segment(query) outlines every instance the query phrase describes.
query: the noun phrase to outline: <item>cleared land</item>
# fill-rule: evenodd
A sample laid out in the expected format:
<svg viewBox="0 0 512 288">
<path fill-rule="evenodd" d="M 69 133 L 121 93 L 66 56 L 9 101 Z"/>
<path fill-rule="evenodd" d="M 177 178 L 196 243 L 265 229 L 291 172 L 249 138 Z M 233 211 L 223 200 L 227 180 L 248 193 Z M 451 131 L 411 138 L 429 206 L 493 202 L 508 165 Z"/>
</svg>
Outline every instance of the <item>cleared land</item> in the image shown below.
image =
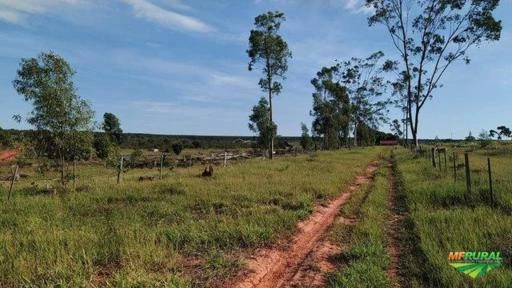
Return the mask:
<svg viewBox="0 0 512 288">
<path fill-rule="evenodd" d="M 111 286 L 116 287 L 192 287 L 221 286 L 245 266 L 244 260 L 256 250 L 290 238 L 297 230 L 296 222 L 308 218 L 316 204 L 326 203 L 348 187 L 355 177 L 363 172 L 367 165 L 381 153 L 381 148 L 367 148 L 284 157 L 271 161 L 256 159 L 232 163 L 227 168 L 217 168 L 213 177 L 208 179 L 200 178 L 201 167 L 164 171 L 164 180 L 151 182 L 138 182 L 140 175 L 158 175 L 158 170 L 128 170 L 120 185 L 115 185 L 115 172 L 95 165 L 79 165 L 76 192 L 61 193 L 56 196 L 42 194 L 43 187 L 57 177 L 56 171 L 43 176 L 26 169 L 21 171 L 33 175 L 15 185 L 14 198 L 0 206 L 0 286 L 83 287 Z M 1 192 L 5 196 L 6 185 L 2 185 Z M 9 169 L 4 166 L 3 174 Z"/>
<path fill-rule="evenodd" d="M 227 168 L 217 167 L 213 178 L 200 178 L 201 166 L 163 171 L 163 180 L 138 182 L 140 175 L 160 175 L 157 169 L 132 169 L 125 174 L 121 185 L 115 185 L 116 172 L 96 165 L 79 165 L 76 192 L 60 193 L 55 196 L 42 194 L 43 187 L 57 177 L 56 171 L 43 176 L 24 168 L 22 172 L 33 175 L 16 183 L 13 200 L 0 206 L 0 287 L 26 286 L 133 287 L 373 287 L 508 287 L 512 280 L 511 258 L 512 248 L 512 160 L 508 145 L 488 150 L 471 149 L 469 153 L 472 177 L 472 191 L 467 195 L 463 172 L 463 154 L 468 147 L 448 147 L 447 167 L 433 168 L 429 155 L 417 156 L 405 149 L 394 150 L 390 159 L 389 149 L 378 148 L 358 149 L 282 157 L 272 161 L 258 159 L 230 162 Z M 475 280 L 449 266 L 447 260 L 448 251 L 500 251 L 504 255 L 502 266 Z M 493 172 L 494 204 L 490 200 L 487 176 L 487 157 L 491 158 Z M 369 178 L 368 164 L 380 158 L 378 170 Z M 457 178 L 453 178 L 453 159 L 451 154 L 456 151 Z M 1 188 L 4 196 L 8 185 L 5 181 Z M 0 172 L 7 173 L 10 167 L 4 166 Z"/>
</svg>

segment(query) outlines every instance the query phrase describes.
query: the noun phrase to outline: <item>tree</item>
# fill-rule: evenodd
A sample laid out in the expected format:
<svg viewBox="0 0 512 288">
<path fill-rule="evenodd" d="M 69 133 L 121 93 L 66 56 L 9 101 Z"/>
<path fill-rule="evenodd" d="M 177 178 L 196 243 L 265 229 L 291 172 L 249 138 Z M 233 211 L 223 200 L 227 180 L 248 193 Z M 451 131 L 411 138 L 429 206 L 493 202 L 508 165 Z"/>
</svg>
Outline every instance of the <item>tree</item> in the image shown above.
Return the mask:
<svg viewBox="0 0 512 288">
<path fill-rule="evenodd" d="M 382 73 L 392 69 L 390 62 L 386 60 L 383 64 L 379 64 L 384 56 L 384 52 L 378 51 L 363 59 L 354 57 L 347 61 L 342 62 L 337 65 L 340 75 L 340 83 L 345 86 L 349 95 L 351 110 L 350 123 L 353 128 L 354 134 L 354 146 L 358 145 L 357 141 L 359 138 L 357 134 L 359 130 L 358 125 L 364 125 L 376 130 L 380 122 L 386 122 L 386 108 L 389 101 L 380 99 L 384 92 L 386 87 Z"/>
<path fill-rule="evenodd" d="M 140 149 L 135 149 L 130 155 L 130 163 L 133 168 L 139 161 L 143 156 L 143 151 Z M 179 154 L 178 152 L 177 156 Z"/>
<path fill-rule="evenodd" d="M 502 140 L 503 137 L 507 137 L 508 138 L 512 137 L 512 132 L 508 127 L 504 126 L 498 126 L 497 129 L 499 131 L 494 130 L 490 130 L 489 132 L 489 136 L 492 137 L 498 136 L 497 137 L 498 140 Z"/>
<path fill-rule="evenodd" d="M 300 144 L 304 150 L 309 150 L 313 146 L 313 142 L 310 135 L 309 134 L 309 130 L 306 124 L 302 123 L 301 124 L 301 132 L 302 130 Z"/>
<path fill-rule="evenodd" d="M 472 134 L 472 133 L 470 130 L 469 133 L 467 137 L 466 136 L 465 141 L 472 142 L 470 141 L 475 141 L 476 139 Z"/>
<path fill-rule="evenodd" d="M 107 134 L 101 133 L 102 134 L 99 133 L 95 135 L 93 144 L 97 157 L 104 160 L 108 159 L 111 145 L 111 141 Z"/>
<path fill-rule="evenodd" d="M 323 146 L 328 149 L 338 148 L 342 144 L 348 145 L 349 129 L 349 125 L 351 117 L 351 109 L 350 100 L 346 88 L 339 83 L 339 66 L 333 66 L 331 67 L 323 67 L 317 74 L 315 78 L 311 80 L 311 84 L 314 86 L 315 90 L 313 94 L 313 108 L 310 114 L 314 119 L 312 129 L 315 134 L 323 136 L 324 141 Z"/>
<path fill-rule="evenodd" d="M 105 113 L 103 117 L 104 121 L 102 127 L 105 132 L 109 136 L 111 141 L 119 145 L 121 142 L 121 138 L 123 131 L 120 126 L 120 122 L 118 118 L 114 114 L 110 113 Z"/>
<path fill-rule="evenodd" d="M 11 146 L 12 144 L 12 137 L 9 131 L 5 130 L 0 127 L 0 145 L 7 147 Z"/>
<path fill-rule="evenodd" d="M 468 48 L 486 41 L 498 41 L 502 30 L 501 21 L 497 21 L 492 14 L 498 5 L 500 0 L 481 1 L 457 0 L 445 0 L 441 1 L 433 0 L 416 1 L 398 0 L 367 0 L 367 6 L 373 8 L 374 12 L 369 18 L 369 25 L 381 24 L 385 26 L 391 37 L 392 43 L 400 54 L 402 69 L 395 70 L 397 74 L 396 83 L 402 84 L 407 102 L 408 120 L 415 147 L 419 147 L 418 139 L 419 119 L 420 112 L 427 100 L 433 97 L 435 89 L 442 86 L 440 80 L 451 64 L 458 60 L 463 60 L 467 65 L 471 61 L 467 55 Z"/>
<path fill-rule="evenodd" d="M 479 135 L 478 140 L 479 143 L 481 148 L 485 148 L 491 144 L 492 142 L 492 137 L 486 130 L 482 130 Z"/>
<path fill-rule="evenodd" d="M 58 55 L 52 52 L 42 53 L 36 58 L 25 58 L 21 60 L 20 67 L 13 85 L 17 92 L 24 97 L 25 101 L 32 102 L 33 109 L 27 121 L 38 130 L 37 134 L 46 145 L 38 146 L 39 149 L 45 149 L 38 154 L 45 154 L 50 158 L 60 159 L 61 167 L 61 179 L 64 183 L 64 171 L 65 161 L 71 158 L 80 157 L 84 150 L 91 151 L 92 139 L 92 124 L 93 112 L 88 102 L 80 98 L 76 93 L 72 77 L 75 73 L 68 63 Z"/>
<path fill-rule="evenodd" d="M 284 80 L 288 67 L 287 61 L 292 55 L 287 44 L 278 33 L 281 25 L 286 19 L 283 13 L 277 11 L 275 12 L 270 11 L 256 17 L 254 22 L 255 28 L 250 31 L 248 55 L 250 59 L 249 66 L 249 71 L 253 70 L 256 64 L 260 63 L 262 66 L 262 71 L 264 75 L 259 81 L 259 85 L 263 92 L 268 93 L 269 113 L 269 117 L 267 126 L 269 127 L 274 125 L 272 114 L 272 98 L 282 92 L 282 84 L 276 80 L 280 79 Z M 273 156 L 273 145 L 275 133 L 270 133 L 269 154 L 271 160 Z"/>
<path fill-rule="evenodd" d="M 183 145 L 180 143 L 173 143 L 172 145 L 172 149 L 176 156 L 177 154 L 177 156 L 182 152 L 183 148 Z"/>
<path fill-rule="evenodd" d="M 270 121 L 270 109 L 268 101 L 263 97 L 261 97 L 257 105 L 252 108 L 252 113 L 249 117 L 250 122 L 248 126 L 250 130 L 258 134 L 258 142 L 259 146 L 264 147 L 270 147 L 272 140 L 276 135 L 277 129 L 277 125 Z M 270 154 L 273 150 L 269 150 Z"/>
</svg>

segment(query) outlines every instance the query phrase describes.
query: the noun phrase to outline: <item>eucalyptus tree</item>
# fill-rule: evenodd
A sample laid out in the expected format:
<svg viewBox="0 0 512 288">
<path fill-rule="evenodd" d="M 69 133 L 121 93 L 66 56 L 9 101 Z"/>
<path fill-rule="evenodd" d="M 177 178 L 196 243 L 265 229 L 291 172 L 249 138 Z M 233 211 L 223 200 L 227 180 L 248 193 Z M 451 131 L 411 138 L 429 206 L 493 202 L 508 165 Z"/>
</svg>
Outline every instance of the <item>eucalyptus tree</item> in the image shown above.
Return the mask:
<svg viewBox="0 0 512 288">
<path fill-rule="evenodd" d="M 349 128 L 351 107 L 349 98 L 345 87 L 339 83 L 339 66 L 333 66 L 331 67 L 323 67 L 311 81 L 311 83 L 315 89 L 313 95 L 313 107 L 310 115 L 314 117 L 312 128 L 316 135 L 322 135 L 324 141 L 323 146 L 328 149 L 338 148 L 342 144 L 348 144 Z"/>
<path fill-rule="evenodd" d="M 492 137 L 497 137 L 498 140 L 502 140 L 503 137 L 509 138 L 512 137 L 512 131 L 507 127 L 502 125 L 497 127 L 497 130 L 493 130 L 493 129 L 489 131 L 489 136 Z"/>
<path fill-rule="evenodd" d="M 88 102 L 77 95 L 72 78 L 75 72 L 66 60 L 53 52 L 39 54 L 36 58 L 25 58 L 21 60 L 20 67 L 17 72 L 17 76 L 13 83 L 15 90 L 24 97 L 25 101 L 32 103 L 33 109 L 26 121 L 37 129 L 35 141 L 42 145 L 36 146 L 39 155 L 45 155 L 51 158 L 59 159 L 61 164 L 61 180 L 64 181 L 64 168 L 66 160 L 73 160 L 77 158 L 84 158 L 92 149 L 92 121 L 94 114 Z"/>
<path fill-rule="evenodd" d="M 263 92 L 268 93 L 269 113 L 269 117 L 267 126 L 270 127 L 274 125 L 272 111 L 272 101 L 273 97 L 281 93 L 283 87 L 279 80 L 284 80 L 288 67 L 288 60 L 292 55 L 286 42 L 279 33 L 281 23 L 286 20 L 284 13 L 276 11 L 270 11 L 256 17 L 254 24 L 255 28 L 250 31 L 248 55 L 250 59 L 248 68 L 251 72 L 258 63 L 262 67 L 263 77 L 259 80 L 259 85 Z M 275 133 L 271 133 L 268 147 L 270 160 L 273 156 L 273 146 Z"/>
<path fill-rule="evenodd" d="M 106 112 L 103 116 L 104 120 L 102 126 L 102 127 L 105 132 L 109 137 L 111 141 L 119 145 L 121 143 L 121 139 L 123 131 L 121 127 L 120 121 L 117 116 L 112 113 L 111 113 Z"/>
<path fill-rule="evenodd" d="M 400 55 L 400 68 L 397 82 L 403 83 L 407 100 L 408 119 L 414 143 L 418 148 L 419 115 L 427 100 L 433 97 L 435 89 L 442 86 L 440 81 L 447 70 L 454 63 L 461 60 L 469 65 L 468 49 L 487 41 L 496 41 L 500 39 L 502 27 L 501 22 L 495 19 L 493 13 L 499 4 L 499 0 L 368 0 L 365 4 L 375 12 L 368 18 L 370 27 L 379 23 L 384 26 L 389 34 L 393 45 Z"/>
<path fill-rule="evenodd" d="M 252 108 L 252 113 L 249 117 L 250 121 L 248 125 L 250 130 L 258 134 L 258 144 L 262 147 L 269 147 L 273 138 L 276 136 L 277 130 L 277 126 L 270 119 L 271 115 L 268 101 L 263 97 L 261 97 L 257 105 Z M 271 153 L 272 149 L 268 151 Z"/>
<path fill-rule="evenodd" d="M 372 54 L 366 58 L 356 58 L 354 57 L 349 60 L 341 62 L 337 64 L 340 76 L 339 82 L 345 87 L 350 98 L 351 108 L 351 114 L 350 121 L 353 128 L 354 136 L 354 146 L 358 146 L 358 126 L 363 124 L 375 130 L 381 122 L 386 122 L 386 116 L 388 100 L 382 97 L 386 89 L 387 84 L 384 79 L 383 73 L 389 71 L 389 61 L 383 61 L 384 53 L 380 51 Z"/>
</svg>

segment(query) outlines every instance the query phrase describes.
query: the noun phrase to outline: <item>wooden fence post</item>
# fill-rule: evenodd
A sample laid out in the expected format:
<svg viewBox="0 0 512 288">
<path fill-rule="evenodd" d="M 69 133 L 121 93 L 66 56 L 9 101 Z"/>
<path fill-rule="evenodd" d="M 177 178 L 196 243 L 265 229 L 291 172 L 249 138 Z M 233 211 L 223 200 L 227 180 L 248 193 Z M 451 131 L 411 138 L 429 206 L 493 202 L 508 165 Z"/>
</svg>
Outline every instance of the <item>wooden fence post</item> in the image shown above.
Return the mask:
<svg viewBox="0 0 512 288">
<path fill-rule="evenodd" d="M 468 196 L 471 191 L 471 178 L 470 174 L 469 159 L 468 153 L 466 151 L 465 156 L 465 170 L 466 180 L 467 192 Z"/>
<path fill-rule="evenodd" d="M 118 171 L 117 179 L 117 183 L 118 185 L 121 181 L 121 176 L 123 169 L 123 164 L 124 158 L 125 157 L 121 156 L 120 163 Z"/>
<path fill-rule="evenodd" d="M 433 167 L 436 167 L 435 154 L 435 149 L 433 146 L 431 149 L 431 153 L 432 163 Z"/>
<path fill-rule="evenodd" d="M 225 152 L 224 155 L 224 167 L 228 166 L 227 165 L 227 152 Z"/>
<path fill-rule="evenodd" d="M 437 154 L 438 154 L 438 162 L 439 168 L 441 171 L 442 167 L 441 158 L 441 153 L 439 150 Z"/>
<path fill-rule="evenodd" d="M 447 171 L 447 161 L 446 150 L 444 150 L 444 163 L 445 167 L 444 165 L 445 171 L 446 173 Z"/>
<path fill-rule="evenodd" d="M 493 208 L 494 204 L 493 188 L 492 183 L 492 176 L 491 165 L 490 158 L 487 159 L 488 169 L 489 184 L 490 194 L 491 205 Z"/>
<path fill-rule="evenodd" d="M 13 173 L 12 177 L 8 194 L 8 200 L 7 198 L 8 202 L 10 200 L 13 187 L 17 174 L 18 176 L 18 172 L 19 166 L 17 165 L 16 164 L 15 169 L 12 169 Z"/>
<path fill-rule="evenodd" d="M 162 180 L 163 163 L 164 161 L 164 154 L 162 153 L 160 161 L 160 180 Z"/>
<path fill-rule="evenodd" d="M 76 191 L 76 161 L 74 158 L 73 163 L 73 172 L 72 170 L 73 178 L 73 191 Z"/>
</svg>

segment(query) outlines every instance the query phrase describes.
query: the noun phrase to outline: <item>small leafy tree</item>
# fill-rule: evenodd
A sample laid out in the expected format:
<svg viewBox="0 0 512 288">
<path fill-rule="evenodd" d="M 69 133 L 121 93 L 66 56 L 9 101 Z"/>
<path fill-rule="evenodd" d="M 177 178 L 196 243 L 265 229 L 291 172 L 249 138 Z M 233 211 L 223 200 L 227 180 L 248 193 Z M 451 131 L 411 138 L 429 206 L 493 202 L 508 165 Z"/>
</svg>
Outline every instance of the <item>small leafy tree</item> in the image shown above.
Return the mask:
<svg viewBox="0 0 512 288">
<path fill-rule="evenodd" d="M 486 130 L 482 130 L 479 135 L 478 140 L 479 143 L 481 148 L 485 148 L 491 144 L 492 142 L 491 137 L 487 131 Z"/>
<path fill-rule="evenodd" d="M 130 162 L 132 165 L 132 166 L 138 162 L 143 156 L 143 151 L 140 149 L 135 149 L 130 155 Z"/>
<path fill-rule="evenodd" d="M 467 137 L 466 136 L 465 141 L 470 142 L 475 141 L 476 139 L 472 134 L 472 133 L 470 130 L 469 133 Z"/>
<path fill-rule="evenodd" d="M 60 159 L 61 167 L 61 179 L 64 183 L 64 168 L 66 159 L 75 158 L 81 149 L 91 151 L 92 141 L 92 124 L 93 112 L 88 102 L 82 99 L 77 95 L 72 78 L 75 72 L 63 58 L 52 52 L 42 53 L 36 58 L 25 58 L 21 60 L 20 67 L 17 72 L 17 76 L 13 83 L 15 90 L 24 97 L 25 101 L 32 103 L 33 109 L 27 122 L 36 128 L 46 145 L 38 146 L 38 149 L 45 149 L 37 154 L 45 154 L 49 157 Z"/>
<path fill-rule="evenodd" d="M 272 140 L 276 135 L 277 127 L 276 123 L 270 122 L 270 110 L 268 102 L 263 96 L 259 101 L 257 106 L 256 104 L 252 109 L 252 113 L 249 117 L 250 122 L 248 125 L 250 130 L 258 134 L 258 142 L 259 146 L 264 148 L 269 146 Z"/>
<path fill-rule="evenodd" d="M 105 132 L 110 138 L 110 140 L 118 145 L 121 144 L 121 139 L 123 131 L 120 126 L 120 122 L 116 115 L 115 115 L 111 113 L 105 113 L 103 117 L 104 119 L 104 123 L 103 121 L 102 127 Z"/>
<path fill-rule="evenodd" d="M 470 60 L 467 54 L 469 48 L 486 41 L 495 41 L 499 40 L 502 28 L 501 21 L 497 21 L 492 14 L 499 4 L 500 0 L 444 0 L 440 1 L 428 0 L 415 1 L 401 0 L 366 0 L 367 6 L 373 8 L 374 13 L 369 18 L 369 25 L 381 24 L 385 27 L 391 37 L 391 42 L 399 54 L 401 68 L 397 70 L 396 84 L 402 88 L 401 96 L 406 96 L 407 117 L 415 146 L 419 147 L 418 137 L 419 121 L 420 112 L 427 100 L 434 96 L 434 90 L 442 85 L 440 81 L 449 66 L 460 59 L 469 65 Z"/>
<path fill-rule="evenodd" d="M 312 148 L 313 144 L 312 138 L 311 137 L 309 133 L 309 130 L 306 124 L 302 123 L 301 124 L 301 132 L 302 130 L 300 144 L 303 149 L 305 150 L 309 150 Z"/>
<path fill-rule="evenodd" d="M 247 52 L 250 59 L 248 70 L 252 71 L 257 63 L 261 63 L 264 76 L 259 80 L 259 85 L 263 92 L 268 93 L 269 115 L 267 127 L 275 126 L 273 121 L 272 112 L 272 101 L 273 97 L 281 93 L 282 89 L 282 84 L 276 79 L 285 79 L 285 74 L 288 69 L 287 61 L 292 55 L 287 44 L 282 37 L 278 34 L 282 22 L 286 20 L 284 13 L 270 11 L 256 17 L 254 23 L 255 29 L 251 30 L 249 40 L 249 48 Z M 269 154 L 271 160 L 273 156 L 273 144 L 275 133 L 270 133 L 270 140 L 268 144 Z"/>
<path fill-rule="evenodd" d="M 180 143 L 179 142 L 172 144 L 172 147 L 171 147 L 173 151 L 177 156 L 181 153 L 183 149 L 183 145 Z"/>
<path fill-rule="evenodd" d="M 99 133 L 95 135 L 93 144 L 96 154 L 97 157 L 104 160 L 108 159 L 111 145 L 111 143 L 110 139 L 106 134 L 102 133 Z"/>
</svg>

